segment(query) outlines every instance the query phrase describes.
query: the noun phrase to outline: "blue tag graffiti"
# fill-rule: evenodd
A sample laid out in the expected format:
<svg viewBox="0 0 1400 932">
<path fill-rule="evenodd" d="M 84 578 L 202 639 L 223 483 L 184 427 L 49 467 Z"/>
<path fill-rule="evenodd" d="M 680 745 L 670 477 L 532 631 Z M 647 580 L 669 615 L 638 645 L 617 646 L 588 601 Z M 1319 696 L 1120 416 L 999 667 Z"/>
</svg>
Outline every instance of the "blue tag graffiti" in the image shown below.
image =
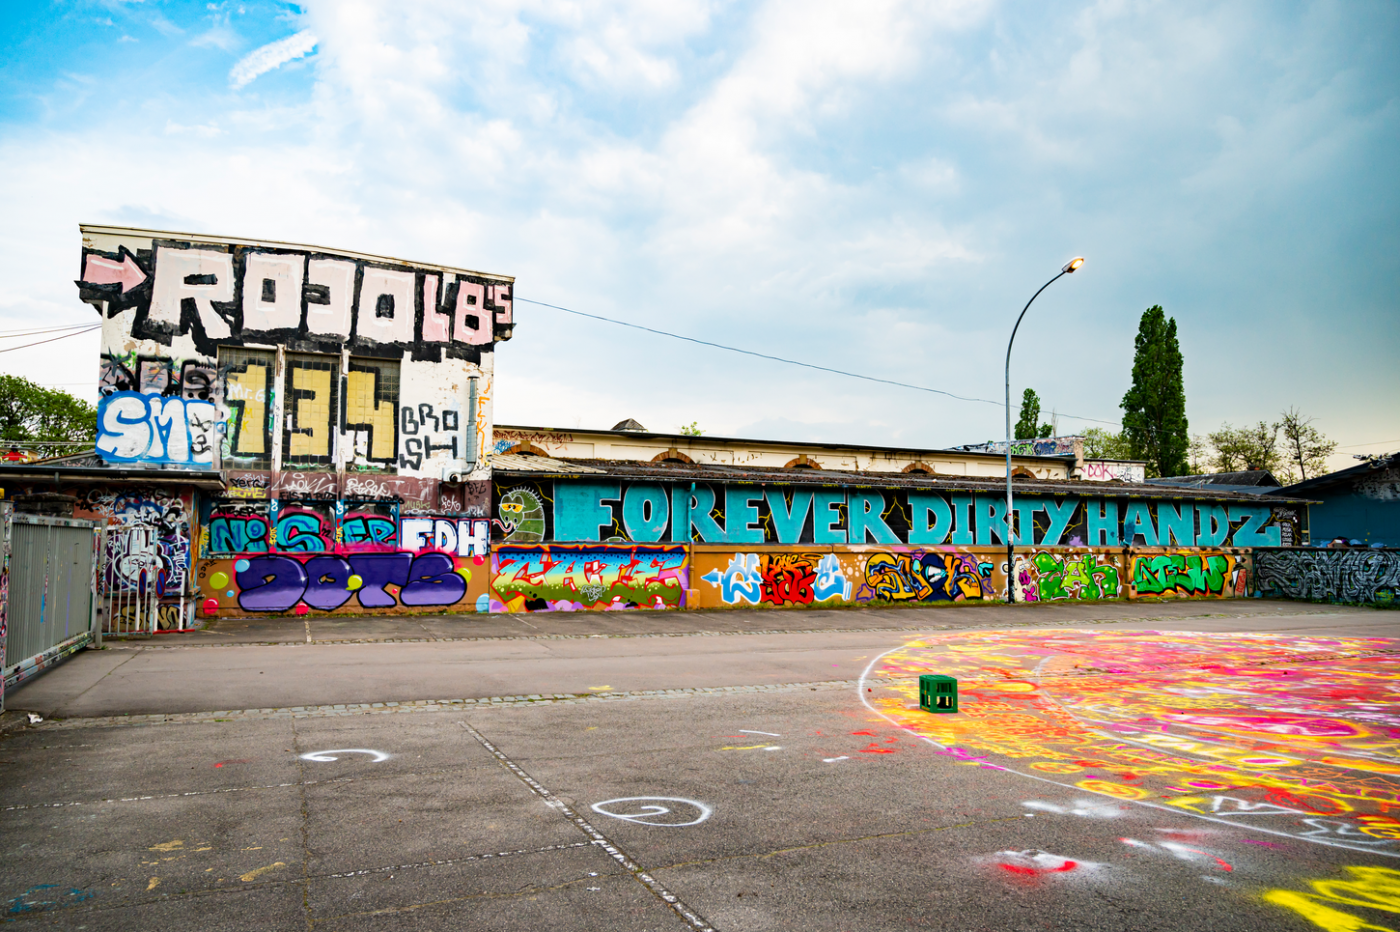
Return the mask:
<svg viewBox="0 0 1400 932">
<path fill-rule="evenodd" d="M 118 390 L 98 402 L 96 451 L 104 461 L 118 463 L 160 463 L 212 469 L 214 447 L 211 438 L 216 422 L 216 407 L 212 402 Z"/>
<path fill-rule="evenodd" d="M 260 516 L 240 517 L 215 514 L 209 522 L 211 552 L 236 553 L 266 552 L 268 548 L 268 531 L 267 518 Z"/>
<path fill-rule="evenodd" d="M 393 518 L 374 514 L 353 514 L 342 520 L 343 541 L 347 544 L 392 544 L 397 542 L 397 531 Z"/>
</svg>

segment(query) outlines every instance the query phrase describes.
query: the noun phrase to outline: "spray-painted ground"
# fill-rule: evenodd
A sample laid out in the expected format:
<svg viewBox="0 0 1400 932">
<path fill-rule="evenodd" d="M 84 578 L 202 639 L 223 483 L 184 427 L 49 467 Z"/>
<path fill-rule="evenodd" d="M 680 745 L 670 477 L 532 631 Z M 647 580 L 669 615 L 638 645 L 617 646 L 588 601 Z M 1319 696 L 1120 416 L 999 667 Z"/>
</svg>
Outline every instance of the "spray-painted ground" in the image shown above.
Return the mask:
<svg viewBox="0 0 1400 932">
<path fill-rule="evenodd" d="M 44 724 L 0 742 L 0 831 L 8 845 L 0 871 L 0 906 L 17 927 L 261 929 L 953 929 L 1379 930 L 1400 928 L 1399 807 L 1397 641 L 1369 638 L 1164 634 L 1097 629 L 935 635 L 865 659 L 866 683 L 843 689 L 736 690 L 671 699 L 521 702 L 509 707 L 348 714 L 340 709 L 164 725 Z M 916 673 L 953 672 L 965 681 L 959 715 L 934 717 L 912 710 Z"/>
</svg>

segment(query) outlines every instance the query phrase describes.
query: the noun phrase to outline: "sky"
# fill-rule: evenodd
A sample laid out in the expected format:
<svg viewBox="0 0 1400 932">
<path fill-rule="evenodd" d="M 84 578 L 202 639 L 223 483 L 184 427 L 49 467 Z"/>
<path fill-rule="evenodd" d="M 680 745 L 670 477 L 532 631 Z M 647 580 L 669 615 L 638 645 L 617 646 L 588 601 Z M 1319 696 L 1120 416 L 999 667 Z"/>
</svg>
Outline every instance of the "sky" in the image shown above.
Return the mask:
<svg viewBox="0 0 1400 932">
<path fill-rule="evenodd" d="M 711 435 L 928 447 L 980 442 L 1004 435 L 1003 407 L 803 369 L 574 316 L 523 301 L 527 298 L 756 352 L 999 403 L 1009 333 L 1026 300 L 1075 255 L 1084 267 L 1049 286 L 1027 313 L 1012 354 L 1012 397 L 1033 386 L 1063 434 L 1119 421 L 1140 314 L 1159 304 L 1179 325 L 1191 433 L 1273 420 L 1295 406 L 1340 445 L 1331 467 L 1400 446 L 1400 6 L 1392 2 L 1095 2 L 724 0 L 343 0 L 323 3 L 36 0 L 0 12 L 0 332 L 97 320 L 76 294 L 81 221 L 307 243 L 516 275 L 517 328 L 497 349 L 496 423 L 598 429 L 630 417 L 659 432 L 694 423 Z M 0 354 L 0 369 L 95 400 L 99 347 L 94 333 Z M 0 350 L 37 340 L 0 334 Z"/>
</svg>

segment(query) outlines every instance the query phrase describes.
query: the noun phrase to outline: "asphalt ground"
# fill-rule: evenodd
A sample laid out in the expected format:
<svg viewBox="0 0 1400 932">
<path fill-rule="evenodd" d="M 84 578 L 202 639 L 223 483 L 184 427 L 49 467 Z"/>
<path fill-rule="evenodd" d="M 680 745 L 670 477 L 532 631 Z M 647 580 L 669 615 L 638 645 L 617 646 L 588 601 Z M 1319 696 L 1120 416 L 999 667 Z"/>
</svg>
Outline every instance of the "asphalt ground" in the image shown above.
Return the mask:
<svg viewBox="0 0 1400 932">
<path fill-rule="evenodd" d="M 1400 927 L 1400 797 L 1397 612 L 1250 601 L 932 612 L 844 613 L 828 623 L 770 613 L 721 613 L 712 626 L 677 631 L 670 616 L 638 616 L 629 630 L 592 631 L 592 619 L 565 628 L 420 641 L 385 619 L 358 629 L 352 643 L 245 643 L 219 648 L 180 635 L 84 653 L 7 696 L 8 717 L 32 707 L 47 719 L 0 738 L 0 916 L 18 926 L 96 929 L 544 929 L 657 930 L 1384 929 Z M 962 714 L 939 717 L 916 711 L 913 673 L 954 670 L 964 685 Z M 1310 766 L 1307 791 L 1240 777 L 1244 766 L 1267 767 L 1263 754 Z M 1179 712 L 1201 708 L 1203 687 L 1245 699 L 1233 723 Z M 1093 759 L 1078 758 L 1055 740 L 1098 741 Z M 1179 750 L 1209 731 L 1217 747 Z M 1176 756 L 1150 758 L 1165 740 Z"/>
</svg>

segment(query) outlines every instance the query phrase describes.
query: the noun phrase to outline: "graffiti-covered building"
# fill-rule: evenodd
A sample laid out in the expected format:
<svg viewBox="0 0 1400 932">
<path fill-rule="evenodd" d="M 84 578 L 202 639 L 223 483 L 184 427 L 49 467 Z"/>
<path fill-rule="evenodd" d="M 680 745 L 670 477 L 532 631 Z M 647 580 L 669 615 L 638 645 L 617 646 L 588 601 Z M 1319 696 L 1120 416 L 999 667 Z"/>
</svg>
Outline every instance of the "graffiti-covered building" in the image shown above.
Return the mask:
<svg viewBox="0 0 1400 932">
<path fill-rule="evenodd" d="M 8 487 L 33 505 L 95 520 L 107 529 L 98 580 L 105 628 L 116 631 L 180 629 L 208 616 L 327 613 L 502 612 L 915 604 L 968 601 L 1241 596 L 1255 593 L 1254 551 L 1291 546 L 1308 538 L 1307 501 L 1219 487 L 1185 488 L 1143 484 L 1140 463 L 1088 463 L 1075 437 L 1021 442 L 1011 450 L 1016 496 L 1010 519 L 1014 559 L 1007 560 L 1004 448 L 945 450 L 748 440 L 650 432 L 632 420 L 605 432 L 492 425 L 494 348 L 513 334 L 513 278 L 466 269 L 303 245 L 84 225 L 76 286 L 102 320 L 96 448 L 89 454 L 0 469 Z"/>
<path fill-rule="evenodd" d="M 512 336 L 512 278 L 473 270 L 307 246 L 85 225 L 77 289 L 102 319 L 101 375 L 94 465 L 154 479 L 201 473 L 218 481 L 157 494 L 139 481 L 123 489 L 112 522 L 157 527 L 157 534 L 112 533 L 113 564 L 134 569 L 107 583 L 155 592 L 168 604 L 178 596 L 207 613 L 330 610 L 348 606 L 363 611 L 474 609 L 487 592 L 489 472 L 494 345 Z"/>
<path fill-rule="evenodd" d="M 493 478 L 495 504 L 491 608 L 498 611 L 934 603 L 1005 599 L 1010 568 L 1018 601 L 1251 595 L 1251 550 L 1301 538 L 1307 512 L 1297 501 L 1261 501 L 1226 490 L 1176 490 L 1122 483 L 1016 478 L 1012 523 L 1015 567 L 1007 567 L 1005 485 L 991 476 L 944 477 L 925 473 L 758 467 L 664 461 L 575 460 L 515 453 L 496 456 Z"/>
</svg>

